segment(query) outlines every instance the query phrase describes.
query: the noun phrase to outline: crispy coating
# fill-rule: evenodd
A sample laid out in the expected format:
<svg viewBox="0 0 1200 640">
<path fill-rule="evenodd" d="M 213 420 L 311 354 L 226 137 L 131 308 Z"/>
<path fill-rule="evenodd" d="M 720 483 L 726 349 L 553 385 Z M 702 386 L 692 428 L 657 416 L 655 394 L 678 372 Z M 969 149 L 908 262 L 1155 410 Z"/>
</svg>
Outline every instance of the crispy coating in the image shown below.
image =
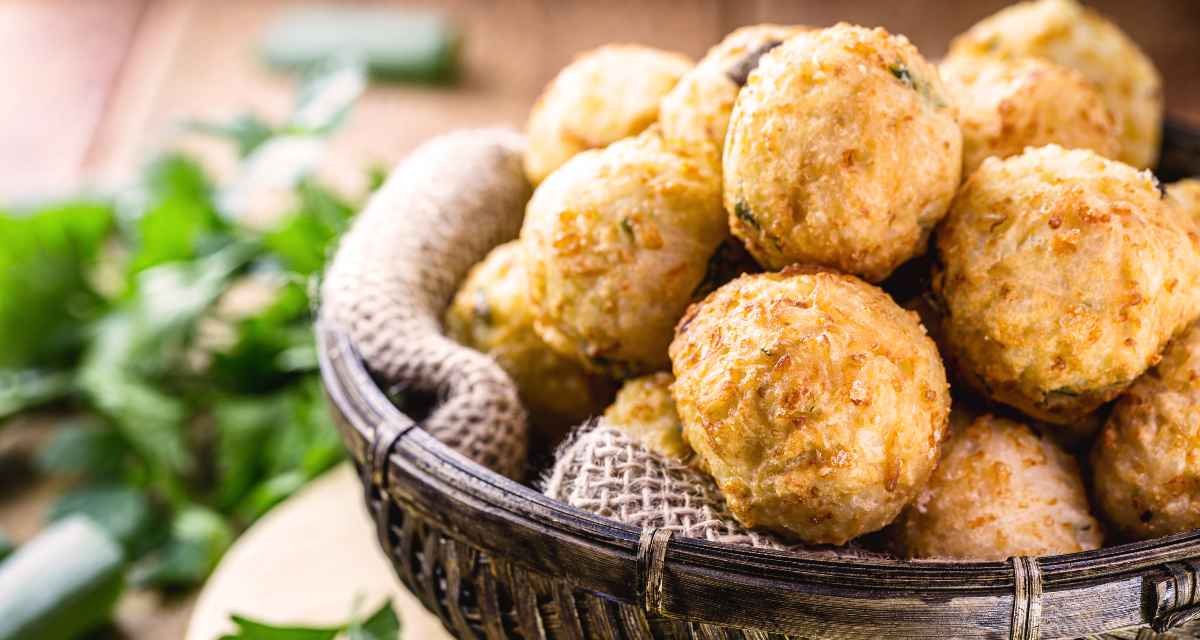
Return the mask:
<svg viewBox="0 0 1200 640">
<path fill-rule="evenodd" d="M 794 263 L 819 264 L 880 281 L 906 260 L 924 252 L 929 233 L 944 214 L 960 181 L 962 137 L 937 72 L 904 37 L 843 24 L 831 28 L 799 34 L 764 55 L 735 102 L 723 156 L 724 199 L 732 230 L 762 265 L 773 270 Z"/>
<path fill-rule="evenodd" d="M 809 30 L 809 27 L 768 24 L 760 24 L 740 28 L 732 32 L 710 50 L 679 82 L 663 99 L 660 108 L 660 120 L 665 141 L 671 147 L 682 152 L 708 154 L 719 164 L 731 112 L 738 92 L 765 53 L 793 35 Z"/>
<path fill-rule="evenodd" d="M 935 347 L 913 313 L 901 309 L 884 292 L 852 276 L 802 267 L 791 267 L 781 272 L 742 276 L 693 306 L 681 321 L 670 350 L 676 381 L 672 389 L 684 427 L 684 436 L 725 495 L 734 514 L 743 525 L 785 531 L 809 543 L 840 544 L 889 524 L 923 485 L 934 467 L 951 403 L 944 370 Z"/>
<path fill-rule="evenodd" d="M 694 291 L 704 281 L 710 257 L 728 234 L 719 194 L 719 182 L 706 162 L 666 151 L 655 127 L 640 136 L 576 156 L 540 186 L 529 203 L 522 234 L 538 333 L 554 348 L 598 370 L 623 378 L 668 367 L 667 349 L 675 322 L 683 315 Z"/>
<path fill-rule="evenodd" d="M 532 183 L 537 184 L 574 155 L 584 150 L 604 147 L 618 140 L 638 134 L 657 121 L 660 101 L 692 66 L 691 60 L 680 54 L 642 46 L 630 45 L 606 45 L 579 55 L 572 63 L 566 66 L 544 90 L 532 108 L 527 126 L 528 148 L 525 157 L 526 173 Z"/>
<path fill-rule="evenodd" d="M 514 380 L 537 435 L 551 442 L 558 440 L 573 426 L 600 412 L 613 396 L 615 384 L 589 372 L 573 360 L 555 352 L 535 333 L 533 316 L 528 297 L 528 280 L 524 267 L 519 242 L 513 241 L 497 247 L 469 273 L 446 312 L 445 325 L 448 335 L 458 342 L 492 356 Z"/>
<path fill-rule="evenodd" d="M 963 175 L 970 175 L 985 158 L 993 156 L 1004 158 L 1021 153 L 1025 148 L 1054 144 L 1069 148 L 1088 148 L 1106 157 L 1115 158 L 1120 148 L 1117 124 L 1098 87 L 1075 70 L 1036 58 L 1007 59 L 965 54 L 950 57 L 939 66 L 939 72 L 956 107 L 963 136 Z"/>
<path fill-rule="evenodd" d="M 1184 228 L 1169 212 L 1152 176 L 1085 150 L 1065 150 L 1051 144 L 1005 160 L 988 158 L 964 185 L 938 235 L 939 265 L 935 268 L 933 286 L 941 302 L 945 340 L 963 376 L 987 396 L 1055 425 L 1073 423 L 1116 396 L 1154 363 L 1170 338 L 1196 318 L 1199 265 L 1195 227 Z"/>
<path fill-rule="evenodd" d="M 652 451 L 677 460 L 685 460 L 691 456 L 691 448 L 683 438 L 681 424 L 670 389 L 674 379 L 669 372 L 659 372 L 626 381 L 618 393 L 615 400 L 604 413 L 607 423 L 620 429 Z"/>
<path fill-rule="evenodd" d="M 1163 113 L 1161 78 L 1153 63 L 1128 36 L 1106 18 L 1072 0 L 1037 0 L 1012 5 L 981 21 L 953 41 L 950 54 L 980 54 L 1009 58 L 1032 57 L 1042 58 L 1077 70 L 1099 87 L 1109 108 L 1116 118 L 1121 144 L 1118 159 L 1139 168 L 1154 167 L 1158 157 Z"/>
<path fill-rule="evenodd" d="M 1160 364 L 1140 378 L 1118 401 L 1092 451 L 1093 486 L 1101 512 L 1126 537 L 1140 539 L 1166 535 L 1200 527 L 1200 328 L 1193 326 L 1170 344 Z"/>
<path fill-rule="evenodd" d="M 1195 223 L 1200 223 L 1200 179 L 1191 178 L 1178 181 L 1167 186 L 1166 191 L 1169 203 L 1173 206 L 1188 219 Z"/>
<path fill-rule="evenodd" d="M 1050 439 L 1041 437 L 1027 425 L 987 414 L 962 426 L 955 424 L 943 445 L 940 460 L 927 485 L 899 519 L 894 531 L 902 551 L 908 558 L 933 558 L 978 561 L 1001 561 L 1013 556 L 1037 556 L 1069 553 L 1100 548 L 1103 538 L 1102 527 L 1089 511 L 1089 504 L 1077 461 Z"/>
</svg>

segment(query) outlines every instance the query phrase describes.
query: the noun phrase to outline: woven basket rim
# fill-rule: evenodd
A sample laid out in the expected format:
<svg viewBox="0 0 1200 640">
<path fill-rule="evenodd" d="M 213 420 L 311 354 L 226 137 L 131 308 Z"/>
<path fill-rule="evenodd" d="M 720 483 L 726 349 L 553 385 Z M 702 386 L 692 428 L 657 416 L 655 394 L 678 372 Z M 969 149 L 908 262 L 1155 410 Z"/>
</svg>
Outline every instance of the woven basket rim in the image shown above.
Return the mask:
<svg viewBox="0 0 1200 640">
<path fill-rule="evenodd" d="M 928 577 L 944 577 L 947 572 L 962 572 L 962 583 L 949 588 L 996 588 L 996 578 L 1011 579 L 1011 565 L 1007 562 L 962 562 L 873 558 L 850 558 L 808 557 L 791 551 L 755 548 L 678 537 L 673 543 L 689 552 L 680 559 L 713 562 L 707 566 L 735 572 L 740 568 L 753 569 L 753 575 L 762 577 L 761 570 L 775 564 L 809 567 L 822 573 L 824 568 L 835 567 L 841 571 L 867 571 L 876 574 L 880 569 L 893 568 Z M 576 508 L 548 497 L 532 488 L 496 473 L 470 460 L 419 429 L 414 429 L 402 438 L 414 450 L 435 456 L 447 465 L 429 469 L 432 480 L 457 481 L 465 474 L 501 494 L 508 500 L 496 506 L 510 510 L 520 520 L 532 518 L 531 510 L 519 508 L 520 503 L 566 518 L 563 528 L 582 538 L 601 530 L 613 534 L 632 549 L 636 549 L 642 532 L 629 526 Z M 1083 578 L 1115 576 L 1170 561 L 1200 555 L 1200 534 L 1199 530 L 1088 551 L 1038 557 L 1046 585 L 1068 583 Z M 394 406 L 372 379 L 347 336 L 336 329 L 321 326 L 318 330 L 323 374 L 328 383 L 331 377 L 362 385 L 354 390 L 347 389 L 385 420 L 406 424 L 414 422 Z M 356 462 L 364 465 L 374 426 L 365 420 L 351 420 L 356 431 L 342 434 Z M 1152 550 L 1167 553 L 1142 561 L 1138 556 Z M 729 558 L 730 554 L 747 557 L 745 566 Z M 1100 573 L 1080 565 L 1107 565 Z"/>
</svg>

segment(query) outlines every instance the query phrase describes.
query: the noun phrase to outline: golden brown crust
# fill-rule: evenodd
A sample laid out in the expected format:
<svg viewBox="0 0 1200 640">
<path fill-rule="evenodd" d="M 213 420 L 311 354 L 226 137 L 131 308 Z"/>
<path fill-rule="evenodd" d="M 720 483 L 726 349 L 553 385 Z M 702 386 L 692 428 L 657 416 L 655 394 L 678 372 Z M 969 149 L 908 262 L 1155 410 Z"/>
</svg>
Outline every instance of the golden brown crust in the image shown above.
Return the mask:
<svg viewBox="0 0 1200 640">
<path fill-rule="evenodd" d="M 719 180 L 704 161 L 681 156 L 665 149 L 655 127 L 637 137 L 576 156 L 542 184 L 531 198 L 521 236 L 529 272 L 537 332 L 554 348 L 596 370 L 623 377 L 667 368 L 667 349 L 675 324 L 704 278 L 710 257 L 728 234 L 719 194 Z"/>
<path fill-rule="evenodd" d="M 1076 71 L 1047 61 L 1033 58 L 1006 59 L 964 54 L 950 57 L 939 66 L 939 72 L 957 109 L 959 123 L 963 133 L 963 175 L 969 175 L 988 157 L 1004 158 L 1021 153 L 1025 148 L 1054 144 L 1067 148 L 1089 148 L 1106 157 L 1116 158 L 1120 147 L 1117 125 L 1098 88 Z"/>
<path fill-rule="evenodd" d="M 1168 203 L 1184 215 L 1186 220 L 1196 224 L 1200 224 L 1200 179 L 1191 178 L 1178 181 L 1166 186 Z"/>
<path fill-rule="evenodd" d="M 458 342 L 492 356 L 517 384 L 522 402 L 529 412 L 532 426 L 539 436 L 551 443 L 561 438 L 569 428 L 600 412 L 613 395 L 614 386 L 611 381 L 589 373 L 575 361 L 559 354 L 546 345 L 535 332 L 533 315 L 528 298 L 528 284 L 519 243 L 515 241 L 497 247 L 469 273 L 446 312 L 445 323 L 447 334 Z"/>
<path fill-rule="evenodd" d="M 659 372 L 626 381 L 617 394 L 616 398 L 604 413 L 604 417 L 608 424 L 620 429 L 650 450 L 676 460 L 685 460 L 691 457 L 691 448 L 682 437 L 682 427 L 670 389 L 674 379 L 669 372 Z"/>
<path fill-rule="evenodd" d="M 683 55 L 638 45 L 607 45 L 582 53 L 568 66 L 564 67 L 538 98 L 531 111 L 527 127 L 528 147 L 525 157 L 526 173 L 532 183 L 537 184 L 574 155 L 584 150 L 604 147 L 618 140 L 638 134 L 657 121 L 660 101 L 692 66 L 692 61 Z"/>
<path fill-rule="evenodd" d="M 906 557 L 985 561 L 1001 561 L 1013 556 L 1038 556 L 1077 552 L 1101 547 L 1103 530 L 1091 513 L 1077 461 L 1048 438 L 1043 438 L 1027 426 L 1010 420 L 987 415 L 960 426 L 956 424 L 943 444 L 941 458 L 928 484 L 897 522 L 893 531 Z"/>
<path fill-rule="evenodd" d="M 854 277 L 807 267 L 792 267 L 782 272 L 744 276 L 726 285 L 692 307 L 679 325 L 670 352 L 676 380 L 673 390 L 687 440 L 724 493 L 736 518 L 746 526 L 760 526 L 787 532 L 807 542 L 839 544 L 888 524 L 923 485 L 934 465 L 949 410 L 949 393 L 942 364 L 935 348 L 912 312 L 903 311 L 882 291 Z"/>
<path fill-rule="evenodd" d="M 774 270 L 793 263 L 822 264 L 879 282 L 903 262 L 924 252 L 929 232 L 943 216 L 961 179 L 961 135 L 937 72 L 904 37 L 845 24 L 797 35 L 765 54 L 737 98 L 726 138 L 723 162 L 724 200 L 731 228 L 761 264 Z"/>
<path fill-rule="evenodd" d="M 963 376 L 992 399 L 1015 407 L 1038 419 L 1058 424 L 1073 423 L 1116 396 L 1155 362 L 1169 339 L 1196 318 L 1200 267 L 1195 230 L 1170 215 L 1152 176 L 1085 150 L 1064 150 L 1052 144 L 1005 160 L 987 159 L 964 185 L 938 235 L 939 262 L 934 273 L 934 289 L 942 304 L 944 337 Z"/>
<path fill-rule="evenodd" d="M 660 120 L 665 141 L 672 148 L 685 153 L 708 154 L 719 164 L 731 112 L 737 95 L 749 72 L 755 68 L 761 56 L 793 35 L 809 30 L 809 27 L 768 24 L 761 24 L 740 28 L 730 33 L 698 62 L 663 99 L 660 108 Z"/>
<path fill-rule="evenodd" d="M 971 54 L 1011 58 L 1030 57 L 1041 58 L 1075 69 L 1100 88 L 1117 122 L 1121 143 L 1118 159 L 1139 168 L 1155 166 L 1158 157 L 1163 109 L 1160 75 L 1151 60 L 1112 22 L 1072 0 L 1038 0 L 1012 5 L 981 21 L 953 41 L 950 55 Z"/>
<path fill-rule="evenodd" d="M 1092 452 L 1094 488 L 1101 511 L 1127 537 L 1142 539 L 1171 534 L 1200 527 L 1200 329 L 1194 326 L 1170 344 L 1157 366 L 1140 378 L 1118 401 Z"/>
</svg>

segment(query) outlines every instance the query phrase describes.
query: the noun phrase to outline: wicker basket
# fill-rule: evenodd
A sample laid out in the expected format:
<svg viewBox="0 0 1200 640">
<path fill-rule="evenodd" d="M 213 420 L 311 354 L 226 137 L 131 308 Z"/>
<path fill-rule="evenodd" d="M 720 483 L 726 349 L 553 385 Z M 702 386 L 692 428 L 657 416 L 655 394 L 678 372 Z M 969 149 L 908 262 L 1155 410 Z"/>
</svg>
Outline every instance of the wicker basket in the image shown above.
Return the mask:
<svg viewBox="0 0 1200 640">
<path fill-rule="evenodd" d="M 1090 636 L 1129 638 L 1194 638 L 1200 630 L 1200 567 L 1200 531 L 1083 553 L 986 563 L 918 563 L 882 560 L 833 561 L 678 538 L 663 530 L 640 531 L 563 505 L 475 464 L 438 442 L 392 404 L 361 362 L 346 335 L 324 326 L 318 328 L 323 379 L 343 438 L 362 475 L 367 505 L 377 525 L 378 538 L 403 583 L 460 638 L 634 638 L 1070 638 Z M 1168 124 L 1160 176 L 1166 180 L 1200 173 L 1200 133 Z"/>
</svg>

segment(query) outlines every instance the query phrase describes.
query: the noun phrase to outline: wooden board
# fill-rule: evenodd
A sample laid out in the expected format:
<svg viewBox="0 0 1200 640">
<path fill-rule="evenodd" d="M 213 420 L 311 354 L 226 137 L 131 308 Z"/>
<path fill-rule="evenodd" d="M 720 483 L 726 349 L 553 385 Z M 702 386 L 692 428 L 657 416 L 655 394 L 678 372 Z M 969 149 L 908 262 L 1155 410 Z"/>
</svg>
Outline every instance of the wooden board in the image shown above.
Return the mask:
<svg viewBox="0 0 1200 640">
<path fill-rule="evenodd" d="M 272 511 L 241 537 L 229 551 L 200 594 L 186 636 L 186 640 L 213 640 L 233 630 L 229 617 L 233 612 L 259 620 L 283 624 L 327 625 L 343 622 L 354 608 L 373 608 L 389 597 L 401 619 L 406 639 L 439 640 L 449 638 L 439 621 L 399 585 L 376 542 L 374 530 L 364 511 L 361 483 L 348 463 L 325 474 L 310 486 Z"/>
</svg>

